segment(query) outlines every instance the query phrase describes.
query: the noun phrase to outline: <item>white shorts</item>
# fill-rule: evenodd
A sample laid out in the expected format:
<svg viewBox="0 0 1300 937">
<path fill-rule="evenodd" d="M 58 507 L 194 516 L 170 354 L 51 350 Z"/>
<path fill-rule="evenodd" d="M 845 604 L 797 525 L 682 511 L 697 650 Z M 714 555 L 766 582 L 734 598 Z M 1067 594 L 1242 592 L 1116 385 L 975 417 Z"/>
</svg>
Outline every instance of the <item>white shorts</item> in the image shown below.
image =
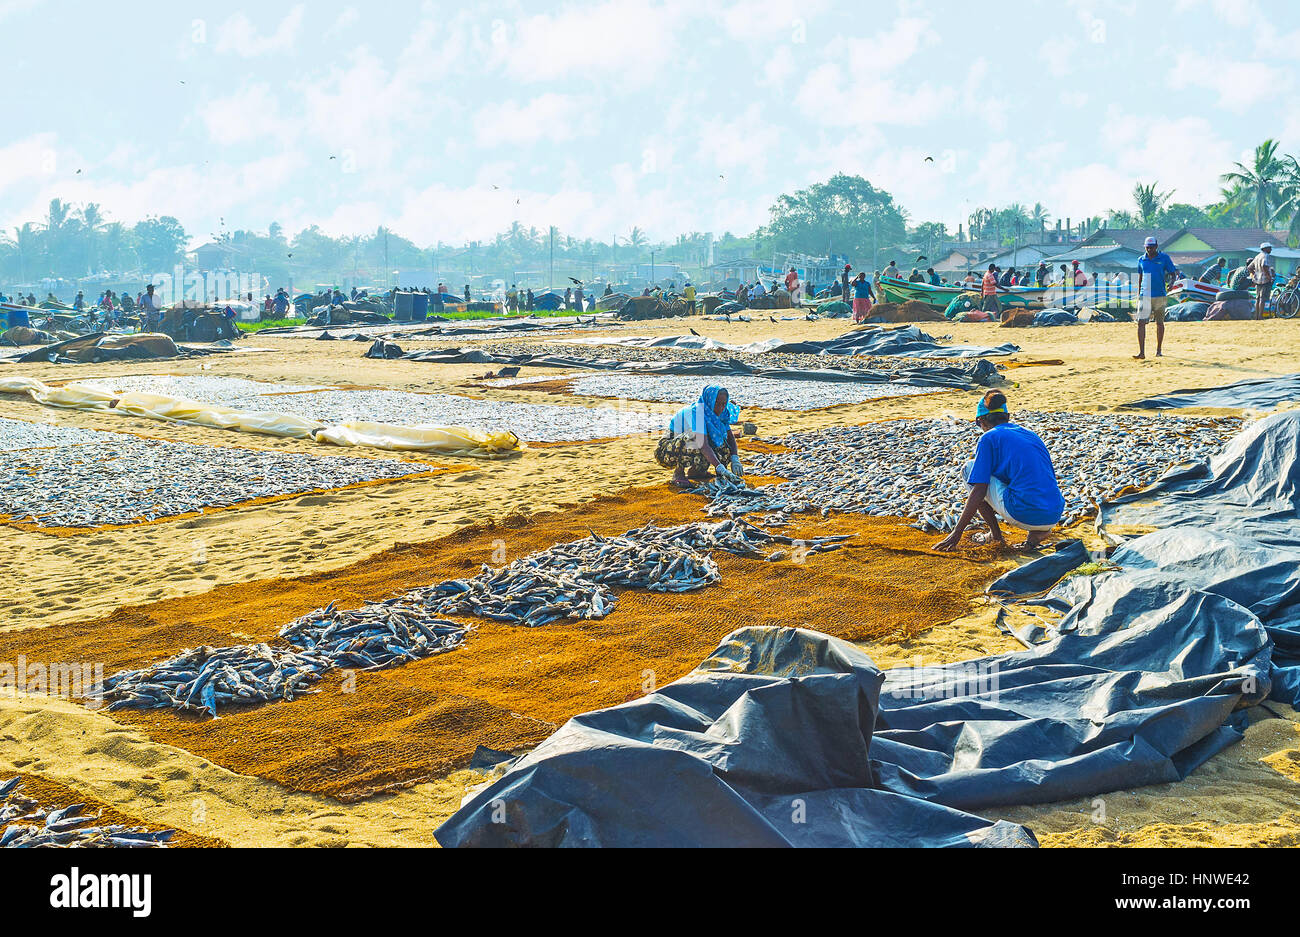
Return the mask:
<svg viewBox="0 0 1300 937">
<path fill-rule="evenodd" d="M 986 500 L 1001 517 L 1010 525 L 1026 531 L 1052 531 L 1057 524 L 1035 525 L 1027 524 L 1017 520 L 1009 514 L 1005 506 L 1005 496 L 1007 488 L 1005 483 L 996 478 L 991 478 L 988 489 Z M 963 478 L 966 483 L 968 494 L 973 488 L 969 481 L 974 465 L 974 460 L 970 460 L 965 463 L 962 473 Z"/>
</svg>

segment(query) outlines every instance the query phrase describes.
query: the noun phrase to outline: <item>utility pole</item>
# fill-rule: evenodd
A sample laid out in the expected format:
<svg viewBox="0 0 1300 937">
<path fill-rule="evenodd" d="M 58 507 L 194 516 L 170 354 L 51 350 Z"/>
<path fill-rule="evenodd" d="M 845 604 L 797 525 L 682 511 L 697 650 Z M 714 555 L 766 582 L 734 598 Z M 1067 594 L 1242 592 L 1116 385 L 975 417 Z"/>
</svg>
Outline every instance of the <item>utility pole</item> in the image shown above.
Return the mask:
<svg viewBox="0 0 1300 937">
<path fill-rule="evenodd" d="M 549 228 L 550 254 L 550 260 L 549 289 L 554 289 L 555 284 L 554 273 L 554 240 L 555 228 L 552 224 Z"/>
<path fill-rule="evenodd" d="M 651 259 L 651 270 L 650 282 L 653 287 L 655 280 L 655 257 L 656 253 L 655 249 L 650 251 Z"/>
<path fill-rule="evenodd" d="M 872 271 L 879 269 L 878 252 L 878 215 L 873 213 L 873 252 Z"/>
<path fill-rule="evenodd" d="M 391 267 L 389 256 L 389 244 L 388 231 L 385 227 L 384 235 L 385 269 L 385 287 L 393 285 L 389 282 Z"/>
</svg>

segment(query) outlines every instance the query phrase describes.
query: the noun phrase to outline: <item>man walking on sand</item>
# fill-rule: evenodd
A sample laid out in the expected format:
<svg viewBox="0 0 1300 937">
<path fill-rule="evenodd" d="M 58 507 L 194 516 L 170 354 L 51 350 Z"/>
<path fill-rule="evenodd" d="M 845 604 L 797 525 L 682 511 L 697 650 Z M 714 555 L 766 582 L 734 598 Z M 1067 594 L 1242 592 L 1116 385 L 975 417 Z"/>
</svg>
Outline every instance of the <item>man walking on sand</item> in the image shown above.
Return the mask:
<svg viewBox="0 0 1300 937">
<path fill-rule="evenodd" d="M 991 313 L 996 317 L 1000 316 L 1001 310 L 1000 303 L 997 295 L 999 284 L 996 265 L 990 263 L 982 282 L 982 310 Z"/>
<path fill-rule="evenodd" d="M 1272 248 L 1270 242 L 1265 242 L 1260 245 L 1260 252 L 1247 264 L 1256 288 L 1255 319 L 1262 319 L 1264 311 L 1268 303 L 1275 278 L 1275 260 L 1271 254 Z"/>
<path fill-rule="evenodd" d="M 1148 237 L 1145 241 L 1144 253 L 1138 260 L 1139 277 L 1138 282 L 1139 302 L 1137 316 L 1139 353 L 1133 357 L 1137 360 L 1145 360 L 1146 324 L 1149 319 L 1155 319 L 1157 344 L 1155 355 L 1161 357 L 1165 327 L 1164 321 L 1167 302 L 1166 287 L 1166 274 L 1182 275 L 1166 253 L 1159 250 L 1155 237 Z M 1144 281 L 1148 286 L 1143 289 Z"/>
</svg>

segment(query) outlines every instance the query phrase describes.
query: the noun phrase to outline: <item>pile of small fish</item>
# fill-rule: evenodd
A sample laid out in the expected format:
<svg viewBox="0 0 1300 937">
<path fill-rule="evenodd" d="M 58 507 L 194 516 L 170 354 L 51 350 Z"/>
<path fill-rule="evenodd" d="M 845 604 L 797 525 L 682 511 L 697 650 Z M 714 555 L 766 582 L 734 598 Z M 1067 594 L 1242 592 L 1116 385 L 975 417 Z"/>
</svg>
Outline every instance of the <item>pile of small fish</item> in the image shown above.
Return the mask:
<svg viewBox="0 0 1300 937">
<path fill-rule="evenodd" d="M 273 647 L 266 643 L 190 649 L 144 669 L 115 673 L 95 692 L 109 703 L 107 710 L 165 708 L 195 712 L 215 718 L 219 708 L 291 699 L 318 691 L 311 687 L 333 668 L 380 669 L 456 649 L 463 642 L 467 627 L 432 617 L 414 598 L 415 592 L 382 602 L 369 602 L 361 609 L 338 610 L 333 603 L 300 618 L 282 628 L 279 635 L 291 648 Z"/>
<path fill-rule="evenodd" d="M 927 387 L 884 381 L 876 383 L 837 381 L 793 380 L 748 376 L 733 376 L 725 379 L 729 394 L 745 406 L 802 411 L 843 404 L 855 404 L 880 398 L 931 393 L 945 388 Z M 671 375 L 665 376 L 630 375 L 623 373 L 604 373 L 575 377 L 570 384 L 573 394 L 667 402 L 692 401 L 698 399 L 703 388 L 718 379 Z"/>
<path fill-rule="evenodd" d="M 167 708 L 215 717 L 221 708 L 295 698 L 318 690 L 312 687 L 332 668 L 381 669 L 457 649 L 463 644 L 469 627 L 439 617 L 450 614 L 470 615 L 535 627 L 564 618 L 603 619 L 617 604 L 612 586 L 662 592 L 681 592 L 701 588 L 721 579 L 710 551 L 717 549 L 739 555 L 759 555 L 771 544 L 795 545 L 806 554 L 837 550 L 847 535 L 799 540 L 772 534 L 742 520 L 726 520 L 715 524 L 693 523 L 664 529 L 651 524 L 609 538 L 595 535 L 540 551 L 499 569 L 487 567 L 476 577 L 446 581 L 352 610 L 338 610 L 333 603 L 283 626 L 278 636 L 289 648 L 261 644 L 189 649 L 150 667 L 114 673 L 92 692 L 111 710 Z"/>
<path fill-rule="evenodd" d="M 536 627 L 563 618 L 600 619 L 612 611 L 618 599 L 609 587 L 637 588 L 653 592 L 683 592 L 701 588 L 721 580 L 719 571 L 709 551 L 720 550 L 739 555 L 757 555 L 773 543 L 805 545 L 807 553 L 835 550 L 846 537 L 825 537 L 801 542 L 774 535 L 742 520 L 728 520 L 715 524 L 692 523 L 664 529 L 651 523 L 618 536 L 602 537 L 596 534 L 533 554 L 495 571 L 486 566 L 477 578 L 446 581 L 424 591 L 434 613 L 471 615 Z"/>
<path fill-rule="evenodd" d="M 250 411 L 274 411 L 332 424 L 356 421 L 413 426 L 466 426 L 494 430 L 508 430 L 527 441 L 577 441 L 620 436 L 661 428 L 666 418 L 660 413 L 648 412 L 651 408 L 569 406 L 475 399 L 454 394 L 375 390 L 300 389 L 306 385 L 280 385 L 223 377 L 175 378 L 152 376 L 130 376 L 99 382 L 116 390 L 139 390 L 177 394 L 200 402 Z"/>
<path fill-rule="evenodd" d="M 417 590 L 392 599 L 367 603 L 360 609 L 338 610 L 333 603 L 298 619 L 281 629 L 279 636 L 306 654 L 318 655 L 334 667 L 368 670 L 380 669 L 456 649 L 464 640 L 467 630 L 466 626 L 430 616 L 421 602 L 423 590 Z"/>
<path fill-rule="evenodd" d="M 188 444 L 94 431 L 83 441 L 65 441 L 68 437 L 42 424 L 24 424 L 23 437 L 39 445 L 39 433 L 49 429 L 45 448 L 27 447 L 13 451 L 0 460 L 0 516 L 42 527 L 86 528 L 137 523 L 273 496 L 344 487 L 361 482 L 396 478 L 436 469 L 435 465 L 397 460 L 326 456 Z"/>
<path fill-rule="evenodd" d="M 694 490 L 711 498 L 706 510 L 711 516 L 775 512 L 769 523 L 779 523 L 791 513 L 818 511 L 824 516 L 833 511 L 913 518 L 918 529 L 944 531 L 955 527 L 967 495 L 960 469 L 971 458 L 980 432 L 972 423 L 945 419 L 887 421 L 860 426 L 834 427 L 767 440 L 788 447 L 789 452 L 751 455 L 748 468 L 751 473 L 782 477 L 790 481 L 755 489 L 717 480 Z M 1232 418 L 1215 419 L 1136 415 L 1020 412 L 1014 420 L 1042 437 L 1049 451 L 1066 504 L 1061 524 L 1067 525 L 1095 511 L 1099 503 L 1128 488 L 1147 485 L 1175 466 L 1211 458 L 1242 428 L 1243 420 Z"/>
<path fill-rule="evenodd" d="M 175 833 L 174 829 L 150 831 L 142 827 L 130 827 L 121 824 L 91 825 L 100 818 L 100 813 L 90 814 L 81 813 L 86 804 L 74 804 L 60 809 L 48 810 L 37 801 L 17 793 L 22 777 L 17 776 L 0 783 L 0 848 L 64 847 L 99 848 L 165 848 L 167 842 Z"/>
<path fill-rule="evenodd" d="M 116 438 L 126 438 L 113 434 L 100 434 L 93 430 L 0 418 L 0 452 L 5 452 L 33 448 L 67 446 L 97 442 L 101 435 L 112 435 Z"/>
<path fill-rule="evenodd" d="M 186 650 L 164 661 L 139 670 L 121 671 L 105 679 L 97 694 L 109 703 L 106 710 L 165 708 L 202 713 L 215 717 L 218 707 L 283 699 L 290 700 L 312 691 L 310 684 L 317 682 L 331 665 L 326 656 L 310 652 L 303 653 L 262 645 L 204 646 Z"/>
</svg>

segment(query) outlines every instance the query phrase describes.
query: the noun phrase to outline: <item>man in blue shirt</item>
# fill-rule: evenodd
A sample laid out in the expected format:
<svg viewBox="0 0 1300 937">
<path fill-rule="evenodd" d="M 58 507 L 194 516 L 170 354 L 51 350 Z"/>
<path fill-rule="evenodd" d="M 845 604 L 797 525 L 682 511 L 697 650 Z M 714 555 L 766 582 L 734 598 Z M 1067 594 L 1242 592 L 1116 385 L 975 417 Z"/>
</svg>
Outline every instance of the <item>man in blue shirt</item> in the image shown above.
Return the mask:
<svg viewBox="0 0 1300 937">
<path fill-rule="evenodd" d="M 973 459 L 965 464 L 962 474 L 970 491 L 963 511 L 952 533 L 933 548 L 939 551 L 951 551 L 959 545 L 963 533 L 978 512 L 989 527 L 989 533 L 973 537 L 975 544 L 1005 543 L 998 521 L 998 514 L 1009 524 L 1029 532 L 1024 548 L 1036 549 L 1061 518 L 1065 505 L 1046 446 L 1036 434 L 1010 421 L 1005 394 L 999 391 L 989 391 L 977 406 L 976 421 L 982 432 Z"/>
<path fill-rule="evenodd" d="M 1161 356 L 1165 327 L 1164 320 L 1167 302 L 1166 287 L 1166 273 L 1181 276 L 1180 272 L 1166 253 L 1159 250 L 1157 241 L 1153 236 L 1145 239 L 1144 254 L 1138 259 L 1138 284 L 1139 302 L 1137 320 L 1139 354 L 1133 357 L 1137 360 L 1145 360 L 1146 323 L 1148 319 L 1154 319 L 1157 327 L 1157 342 L 1156 357 Z M 1144 293 L 1143 287 L 1144 281 L 1148 286 Z"/>
</svg>

